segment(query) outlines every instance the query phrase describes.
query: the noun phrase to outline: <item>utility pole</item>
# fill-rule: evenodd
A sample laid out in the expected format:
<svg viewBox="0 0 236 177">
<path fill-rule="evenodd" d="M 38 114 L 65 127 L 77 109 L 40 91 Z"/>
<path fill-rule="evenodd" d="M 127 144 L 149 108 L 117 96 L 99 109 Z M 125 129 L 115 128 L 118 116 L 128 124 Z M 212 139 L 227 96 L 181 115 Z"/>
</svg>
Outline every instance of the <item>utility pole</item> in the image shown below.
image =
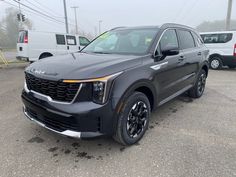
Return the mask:
<svg viewBox="0 0 236 177">
<path fill-rule="evenodd" d="M 97 28 L 98 27 L 94 26 L 94 36 L 97 37 Z"/>
<path fill-rule="evenodd" d="M 77 16 L 77 12 L 78 6 L 74 6 L 70 8 L 74 9 L 75 18 L 76 30 L 76 34 L 78 34 L 78 29 Z"/>
<path fill-rule="evenodd" d="M 99 20 L 99 36 L 101 33 L 101 26 L 102 20 Z"/>
<path fill-rule="evenodd" d="M 68 25 L 67 12 L 66 4 L 66 0 L 63 0 L 64 4 L 64 8 L 65 20 L 66 29 L 66 33 L 69 33 Z"/>
<path fill-rule="evenodd" d="M 228 0 L 228 7 L 227 11 L 226 24 L 226 30 L 230 30 L 231 17 L 232 5 L 232 0 Z"/>
</svg>

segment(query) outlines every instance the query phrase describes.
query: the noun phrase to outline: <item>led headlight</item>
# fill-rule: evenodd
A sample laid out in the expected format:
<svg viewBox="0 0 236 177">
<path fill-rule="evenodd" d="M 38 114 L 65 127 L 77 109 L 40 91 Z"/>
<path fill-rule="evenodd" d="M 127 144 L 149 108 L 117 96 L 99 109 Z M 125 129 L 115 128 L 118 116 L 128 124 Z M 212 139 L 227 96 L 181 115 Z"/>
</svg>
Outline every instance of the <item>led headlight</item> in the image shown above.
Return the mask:
<svg viewBox="0 0 236 177">
<path fill-rule="evenodd" d="M 121 72 L 107 76 L 99 78 L 92 79 L 80 80 L 63 80 L 64 83 L 91 83 L 92 85 L 92 96 L 93 100 L 92 101 L 99 104 L 104 104 L 107 100 L 109 92 L 109 90 L 112 84 L 112 82 L 116 77 L 122 73 L 123 72 Z"/>
<path fill-rule="evenodd" d="M 96 81 L 97 82 L 93 82 L 93 101 L 97 103 L 100 103 L 101 104 L 105 102 L 105 96 L 106 98 L 105 94 L 106 86 L 106 82 Z"/>
</svg>

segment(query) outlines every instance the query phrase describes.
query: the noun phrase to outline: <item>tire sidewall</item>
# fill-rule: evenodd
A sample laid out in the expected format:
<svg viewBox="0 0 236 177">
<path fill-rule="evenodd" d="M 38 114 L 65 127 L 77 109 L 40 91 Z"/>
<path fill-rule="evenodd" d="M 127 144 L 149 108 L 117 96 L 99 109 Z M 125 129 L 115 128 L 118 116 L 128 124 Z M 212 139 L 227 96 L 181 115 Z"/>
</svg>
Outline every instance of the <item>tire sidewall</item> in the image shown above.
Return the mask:
<svg viewBox="0 0 236 177">
<path fill-rule="evenodd" d="M 196 89 L 197 97 L 201 97 L 203 94 L 205 90 L 205 87 L 206 83 L 205 83 L 203 91 L 200 93 L 198 89 L 198 83 L 201 76 L 203 73 L 205 75 L 205 79 L 206 79 L 206 74 L 205 70 L 201 70 L 201 72 L 199 74 L 198 79 L 196 85 L 196 87 L 197 91 Z M 205 82 L 206 82 L 207 81 L 205 81 Z"/>
<path fill-rule="evenodd" d="M 151 110 L 149 101 L 147 97 L 142 93 L 138 92 L 133 93 L 135 94 L 130 95 L 126 101 L 124 106 L 123 107 L 122 112 L 119 117 L 119 118 L 121 125 L 120 124 L 121 131 L 121 135 L 123 140 L 125 144 L 130 145 L 131 145 L 139 141 L 143 136 L 148 128 L 149 123 L 150 115 Z M 139 101 L 140 101 L 144 102 L 147 106 L 148 112 L 147 121 L 145 126 L 143 130 L 136 138 L 132 138 L 128 135 L 127 128 L 127 122 L 129 113 L 134 104 L 138 102 Z"/>
</svg>

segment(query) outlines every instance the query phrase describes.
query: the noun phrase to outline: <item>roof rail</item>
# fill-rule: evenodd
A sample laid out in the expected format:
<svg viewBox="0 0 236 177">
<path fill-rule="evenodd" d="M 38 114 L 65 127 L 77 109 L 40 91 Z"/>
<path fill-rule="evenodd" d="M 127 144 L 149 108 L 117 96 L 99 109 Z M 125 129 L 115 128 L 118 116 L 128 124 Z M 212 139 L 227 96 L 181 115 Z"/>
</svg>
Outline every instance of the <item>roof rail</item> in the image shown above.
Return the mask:
<svg viewBox="0 0 236 177">
<path fill-rule="evenodd" d="M 180 27 L 190 29 L 194 31 L 196 31 L 196 29 L 192 27 L 185 25 L 174 23 L 165 23 L 160 27 L 165 27 L 163 28 L 170 27 L 178 27 L 182 28 Z"/>
<path fill-rule="evenodd" d="M 110 29 L 113 30 L 121 28 L 125 28 L 125 26 L 119 26 L 121 27 L 117 27 Z"/>
</svg>

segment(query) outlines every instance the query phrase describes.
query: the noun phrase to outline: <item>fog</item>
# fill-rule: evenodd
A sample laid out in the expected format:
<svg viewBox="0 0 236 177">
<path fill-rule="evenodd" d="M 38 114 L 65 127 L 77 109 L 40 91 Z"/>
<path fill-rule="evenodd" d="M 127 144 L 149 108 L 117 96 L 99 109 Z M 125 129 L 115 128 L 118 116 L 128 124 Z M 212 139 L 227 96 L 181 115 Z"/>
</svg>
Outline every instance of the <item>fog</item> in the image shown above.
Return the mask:
<svg viewBox="0 0 236 177">
<path fill-rule="evenodd" d="M 227 6 L 228 0 L 177 0 L 179 1 L 171 0 L 98 0 L 67 0 L 67 9 L 69 21 L 69 31 L 75 30 L 74 12 L 71 6 L 78 6 L 78 26 L 80 31 L 82 30 L 93 34 L 98 32 L 98 21 L 102 19 L 102 31 L 104 31 L 117 26 L 129 26 L 152 25 L 160 25 L 167 22 L 172 22 L 189 25 L 190 26 L 195 27 L 204 21 L 224 20 L 226 16 Z M 45 6 L 43 13 L 46 13 L 53 17 L 57 18 L 59 20 L 64 22 L 63 15 L 64 17 L 63 0 L 21 0 L 21 2 L 41 11 L 41 9 L 38 9 L 30 4 L 29 1 L 37 6 L 42 8 L 41 3 Z M 22 11 L 26 16 L 29 19 L 33 22 L 33 29 L 43 31 L 65 32 L 65 25 L 62 23 L 55 22 L 43 17 L 30 13 L 23 9 L 28 9 L 23 6 Z M 0 0 L 0 19 L 3 18 L 6 9 L 12 6 Z M 236 4 L 234 0 L 233 4 L 232 15 L 232 19 L 236 19 L 236 10 L 235 8 Z M 17 5 L 17 3 L 11 0 L 3 0 L 5 1 Z"/>
</svg>

